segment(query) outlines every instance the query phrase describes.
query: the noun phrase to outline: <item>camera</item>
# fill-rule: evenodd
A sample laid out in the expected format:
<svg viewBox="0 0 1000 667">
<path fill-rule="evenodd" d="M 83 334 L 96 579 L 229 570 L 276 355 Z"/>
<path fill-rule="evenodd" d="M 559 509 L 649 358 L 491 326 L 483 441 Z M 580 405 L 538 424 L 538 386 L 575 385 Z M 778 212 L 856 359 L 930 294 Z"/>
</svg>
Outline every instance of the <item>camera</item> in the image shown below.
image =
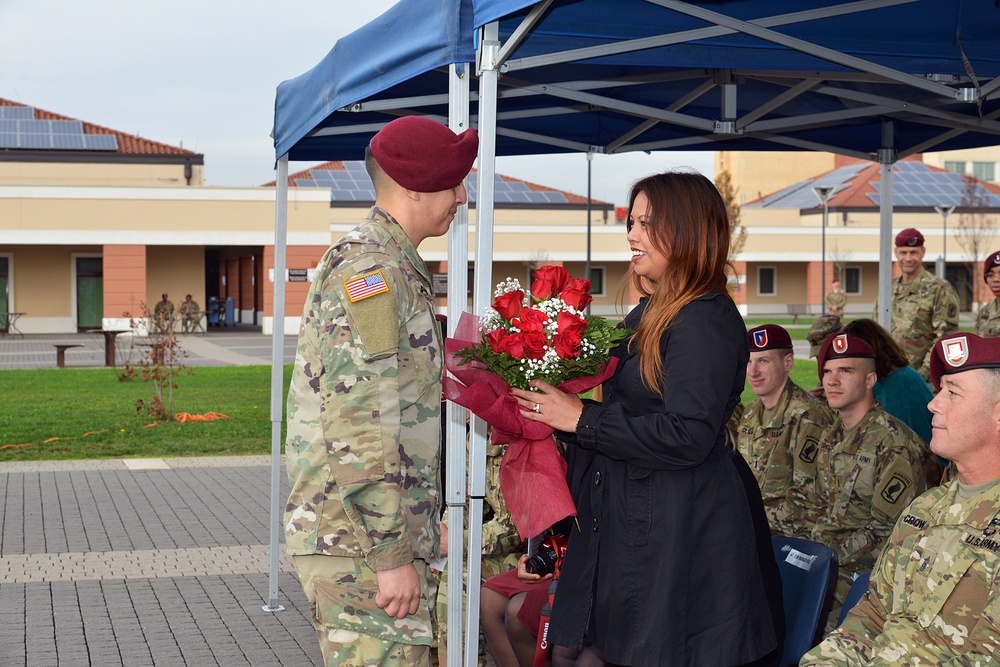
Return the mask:
<svg viewBox="0 0 1000 667">
<path fill-rule="evenodd" d="M 538 551 L 525 562 L 525 572 L 542 576 L 550 574 L 558 575 L 558 571 L 561 566 L 566 547 L 567 541 L 566 537 L 549 535 L 539 546 Z"/>
</svg>

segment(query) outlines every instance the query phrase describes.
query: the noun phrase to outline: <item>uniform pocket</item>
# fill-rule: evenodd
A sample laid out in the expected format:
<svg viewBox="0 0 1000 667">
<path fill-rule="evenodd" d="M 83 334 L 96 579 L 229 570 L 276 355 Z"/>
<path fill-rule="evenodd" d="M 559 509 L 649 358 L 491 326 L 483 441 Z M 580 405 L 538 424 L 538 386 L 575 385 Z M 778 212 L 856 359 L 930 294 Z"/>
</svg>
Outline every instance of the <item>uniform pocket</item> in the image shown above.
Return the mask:
<svg viewBox="0 0 1000 667">
<path fill-rule="evenodd" d="M 433 641 L 432 628 L 427 602 L 421 593 L 421 601 L 417 612 L 402 619 L 388 616 L 375 602 L 376 587 L 360 583 L 357 577 L 345 576 L 334 582 L 314 579 L 315 599 L 314 618 L 316 622 L 329 628 L 371 637 L 394 643 L 430 646 Z"/>
<path fill-rule="evenodd" d="M 627 506 L 626 541 L 629 546 L 638 547 L 647 545 L 651 523 L 652 493 L 651 469 L 633 465 L 627 464 L 626 500 Z"/>
</svg>

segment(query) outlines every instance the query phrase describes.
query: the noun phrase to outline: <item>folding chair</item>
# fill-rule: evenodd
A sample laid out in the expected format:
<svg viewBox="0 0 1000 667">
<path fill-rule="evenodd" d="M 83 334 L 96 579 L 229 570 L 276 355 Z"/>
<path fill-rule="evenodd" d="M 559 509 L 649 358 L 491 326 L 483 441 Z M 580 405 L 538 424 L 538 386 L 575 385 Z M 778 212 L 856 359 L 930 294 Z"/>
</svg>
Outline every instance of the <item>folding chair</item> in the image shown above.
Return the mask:
<svg viewBox="0 0 1000 667">
<path fill-rule="evenodd" d="M 772 537 L 772 545 L 781 575 L 786 632 L 781 663 L 782 667 L 797 665 L 801 657 L 821 640 L 836 583 L 838 566 L 835 552 L 828 546 L 802 539 L 779 537 Z"/>
<path fill-rule="evenodd" d="M 838 619 L 838 626 L 843 623 L 849 611 L 857 604 L 867 591 L 870 583 L 870 570 L 859 574 L 852 584 L 850 589 L 847 595 L 842 609 Z"/>
</svg>

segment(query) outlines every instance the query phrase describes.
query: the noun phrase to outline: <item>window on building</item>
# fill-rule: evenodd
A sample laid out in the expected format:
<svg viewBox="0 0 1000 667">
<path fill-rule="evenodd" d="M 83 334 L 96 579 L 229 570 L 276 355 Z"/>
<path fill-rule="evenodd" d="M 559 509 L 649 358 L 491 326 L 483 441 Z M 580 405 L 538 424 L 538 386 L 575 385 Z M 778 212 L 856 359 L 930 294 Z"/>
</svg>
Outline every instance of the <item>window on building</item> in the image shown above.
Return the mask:
<svg viewBox="0 0 1000 667">
<path fill-rule="evenodd" d="M 759 296 L 772 296 L 776 295 L 776 271 L 775 267 L 768 267 L 762 266 L 757 268 L 758 288 L 757 292 Z"/>
<path fill-rule="evenodd" d="M 605 296 L 605 271 L 604 267 L 599 267 L 591 266 L 589 279 L 591 283 L 591 294 L 594 296 Z"/>
<path fill-rule="evenodd" d="M 944 167 L 946 170 L 961 174 L 966 174 L 966 161 L 945 161 Z"/>
<path fill-rule="evenodd" d="M 843 274 L 844 284 L 843 286 L 846 293 L 850 295 L 858 295 L 862 293 L 861 276 L 861 267 L 845 267 Z"/>
<path fill-rule="evenodd" d="M 0 313 L 5 313 L 10 310 L 9 305 L 8 283 L 9 281 L 9 262 L 8 257 L 0 256 Z M 5 326 L 6 322 L 1 322 L 0 326 Z"/>
<path fill-rule="evenodd" d="M 992 162 L 973 162 L 973 177 L 988 182 L 996 182 L 996 163 Z"/>
</svg>

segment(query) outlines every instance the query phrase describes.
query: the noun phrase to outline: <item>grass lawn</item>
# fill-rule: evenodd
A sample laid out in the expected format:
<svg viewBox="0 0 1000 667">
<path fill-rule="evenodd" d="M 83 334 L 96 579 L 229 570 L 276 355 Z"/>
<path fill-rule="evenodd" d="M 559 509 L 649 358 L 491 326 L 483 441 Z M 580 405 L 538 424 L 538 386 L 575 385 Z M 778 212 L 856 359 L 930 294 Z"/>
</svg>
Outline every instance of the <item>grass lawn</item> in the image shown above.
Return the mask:
<svg viewBox="0 0 1000 667">
<path fill-rule="evenodd" d="M 137 379 L 121 383 L 111 369 L 8 370 L 0 373 L 0 446 L 26 444 L 30 446 L 0 448 L 0 462 L 30 460 L 258 454 L 270 453 L 270 366 L 195 367 L 192 375 L 183 373 L 177 377 L 172 411 L 199 414 L 214 412 L 226 414 L 228 419 L 180 423 L 175 421 L 148 426 L 152 420 L 136 411 L 137 400 L 149 401 L 154 395 L 154 386 Z M 292 368 L 286 365 L 284 397 Z"/>
</svg>

